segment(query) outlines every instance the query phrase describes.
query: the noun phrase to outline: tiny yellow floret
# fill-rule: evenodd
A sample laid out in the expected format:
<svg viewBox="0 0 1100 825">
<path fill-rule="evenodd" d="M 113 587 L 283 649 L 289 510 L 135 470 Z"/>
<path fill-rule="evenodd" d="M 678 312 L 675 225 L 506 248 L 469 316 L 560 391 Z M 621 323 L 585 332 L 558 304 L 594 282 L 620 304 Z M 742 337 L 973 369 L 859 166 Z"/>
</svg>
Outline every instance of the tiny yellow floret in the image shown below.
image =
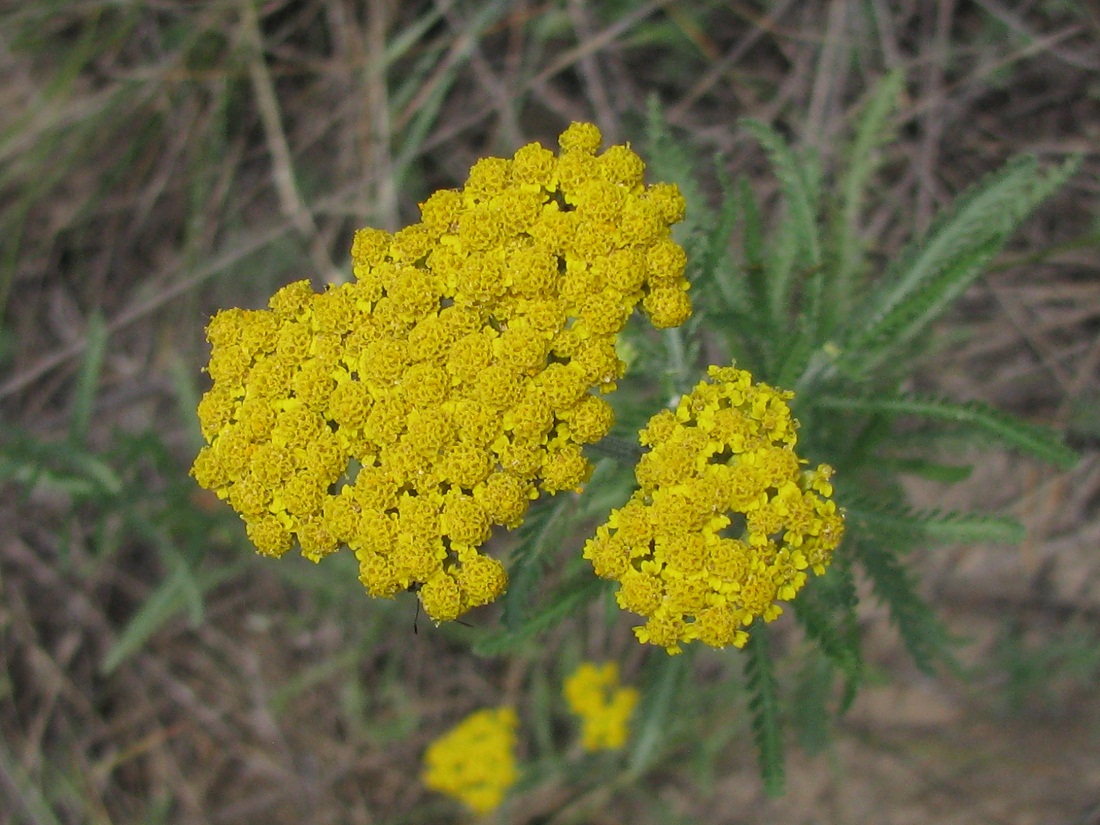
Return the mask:
<svg viewBox="0 0 1100 825">
<path fill-rule="evenodd" d="M 515 758 L 517 715 L 511 707 L 478 710 L 430 744 L 425 753 L 422 780 L 427 787 L 461 801 L 476 814 L 486 814 L 499 807 L 508 791 L 520 777 Z"/>
<path fill-rule="evenodd" d="M 617 663 L 609 662 L 600 665 L 590 662 L 584 662 L 565 680 L 563 692 L 570 711 L 581 719 L 582 727 L 582 745 L 586 751 L 615 750 L 624 747 L 629 734 L 629 722 L 639 698 L 639 692 L 633 687 L 621 687 Z"/>
</svg>

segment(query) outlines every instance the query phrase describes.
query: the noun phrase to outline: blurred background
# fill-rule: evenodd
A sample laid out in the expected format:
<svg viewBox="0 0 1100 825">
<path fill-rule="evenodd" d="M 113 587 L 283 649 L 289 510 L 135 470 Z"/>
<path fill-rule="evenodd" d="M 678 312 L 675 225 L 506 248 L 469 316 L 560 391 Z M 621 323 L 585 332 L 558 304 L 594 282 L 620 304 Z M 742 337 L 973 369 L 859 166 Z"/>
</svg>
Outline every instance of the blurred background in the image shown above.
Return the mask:
<svg viewBox="0 0 1100 825">
<path fill-rule="evenodd" d="M 0 22 L 0 823 L 387 823 L 455 821 L 456 810 L 416 782 L 424 744 L 472 708 L 530 698 L 535 670 L 556 691 L 561 676 L 545 664 L 563 644 L 621 661 L 628 677 L 641 655 L 623 620 L 577 642 L 569 621 L 540 640 L 542 657 L 473 658 L 468 640 L 496 620 L 491 609 L 474 614 L 474 628 L 436 628 L 420 616 L 412 593 L 384 603 L 365 597 L 348 553 L 316 566 L 297 557 L 271 563 L 252 554 L 236 516 L 186 475 L 201 440 L 194 411 L 206 383 L 204 325 L 218 307 L 261 307 L 278 286 L 307 277 L 318 287 L 348 279 L 350 235 L 362 225 L 394 229 L 418 220 L 417 204 L 435 189 L 460 185 L 474 160 L 538 140 L 548 147 L 573 119 L 597 122 L 607 143 L 630 141 L 645 157 L 645 110 L 655 102 L 705 173 L 715 158 L 766 196 L 775 186 L 760 150 L 737 125 L 743 115 L 763 119 L 834 164 L 838 139 L 877 80 L 899 68 L 908 79 L 865 237 L 883 262 L 961 190 L 1021 151 L 1055 162 L 1082 152 L 1083 169 L 1029 220 L 994 268 L 945 319 L 915 388 L 959 400 L 979 399 L 1064 432 L 1083 460 L 1067 474 L 1006 454 L 989 453 L 968 481 L 912 486 L 920 505 L 1011 513 L 1028 528 L 1024 545 L 945 547 L 909 560 L 959 643 L 959 668 L 930 679 L 908 662 L 883 609 L 866 600 L 861 614 L 871 680 L 819 755 L 790 750 L 787 796 L 765 797 L 739 697 L 636 786 L 600 788 L 568 816 L 569 777 L 524 786 L 499 820 L 520 823 L 1100 823 L 1100 62 L 1100 9 L 1076 0 L 657 0 L 480 2 L 367 0 L 54 0 L 0 3 Z M 735 650 L 700 660 L 699 683 L 720 699 Z"/>
</svg>

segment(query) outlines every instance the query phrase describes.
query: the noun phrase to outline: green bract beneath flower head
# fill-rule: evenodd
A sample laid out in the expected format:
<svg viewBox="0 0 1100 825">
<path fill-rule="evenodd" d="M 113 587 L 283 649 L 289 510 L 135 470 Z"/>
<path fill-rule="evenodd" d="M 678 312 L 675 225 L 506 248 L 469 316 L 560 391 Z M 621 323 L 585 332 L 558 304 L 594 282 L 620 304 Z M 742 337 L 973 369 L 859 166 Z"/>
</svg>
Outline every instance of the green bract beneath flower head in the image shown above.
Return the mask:
<svg viewBox="0 0 1100 825">
<path fill-rule="evenodd" d="M 641 445 L 650 447 L 635 471 L 640 488 L 626 505 L 615 511 L 583 549 L 598 576 L 619 581 L 618 604 L 648 620 L 634 630 L 640 641 L 665 647 L 671 653 L 680 653 L 680 643 L 698 640 L 713 647 L 743 646 L 749 637 L 745 629 L 758 617 L 770 622 L 782 613 L 775 601 L 792 599 L 806 582 L 807 570 L 822 575 L 844 531 L 843 517 L 832 500 L 831 468 L 825 465 L 807 471 L 794 451 L 797 425 L 786 402 L 794 395 L 753 381 L 748 371 L 713 366 L 707 371 L 711 381 L 700 382 L 675 408 L 654 415 L 640 434 Z"/>
<path fill-rule="evenodd" d="M 271 297 L 268 311 L 220 311 L 209 324 L 211 387 L 198 407 L 206 443 L 191 469 L 197 481 L 239 511 L 259 552 L 278 557 L 296 544 L 315 562 L 347 545 L 360 561 L 360 579 L 371 596 L 389 597 L 409 587 L 418 589 L 426 613 L 441 622 L 499 597 L 508 582 L 502 565 L 479 551 L 495 526 L 516 527 L 538 494 L 578 490 L 592 472 L 580 446 L 600 440 L 612 425 L 611 409 L 599 396 L 613 390 L 625 367 L 615 354 L 615 339 L 639 303 L 657 327 L 675 326 L 690 317 L 682 249 L 671 239 L 670 226 L 683 216 L 683 199 L 673 185 L 643 186 L 641 159 L 624 145 L 599 154 L 600 133 L 592 124 L 573 124 L 560 136 L 561 155 L 530 143 L 508 158 L 478 160 L 462 190 L 437 191 L 422 204 L 422 221 L 393 234 L 370 228 L 357 231 L 351 248 L 354 281 L 316 294 L 305 280 L 290 284 Z"/>
</svg>

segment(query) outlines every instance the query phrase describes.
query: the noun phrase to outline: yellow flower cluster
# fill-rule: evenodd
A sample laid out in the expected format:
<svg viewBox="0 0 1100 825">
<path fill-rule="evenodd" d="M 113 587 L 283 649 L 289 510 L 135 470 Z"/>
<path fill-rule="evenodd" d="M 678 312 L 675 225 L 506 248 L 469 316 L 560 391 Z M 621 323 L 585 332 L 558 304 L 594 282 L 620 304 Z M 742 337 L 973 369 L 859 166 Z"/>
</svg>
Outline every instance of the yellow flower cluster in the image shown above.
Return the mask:
<svg viewBox="0 0 1100 825">
<path fill-rule="evenodd" d="M 477 814 L 485 814 L 497 808 L 519 776 L 514 754 L 518 721 L 515 711 L 509 707 L 476 711 L 431 744 L 425 753 L 422 780 L 427 787 L 458 799 Z"/>
<path fill-rule="evenodd" d="M 680 324 L 690 315 L 683 249 L 671 239 L 669 226 L 683 218 L 684 201 L 674 185 L 643 186 L 643 161 L 625 145 L 598 153 L 601 137 L 595 125 L 575 123 L 560 136 L 560 156 L 535 143 L 520 148 L 511 159 L 487 158 L 476 162 L 462 190 L 437 191 L 421 205 L 422 221 L 392 234 L 372 228 L 359 231 L 352 246 L 355 281 L 315 294 L 304 280 L 275 293 L 266 311 L 226 310 L 215 315 L 207 329 L 213 385 L 198 407 L 206 441 L 191 470 L 198 483 L 229 502 L 246 522 L 249 537 L 261 553 L 279 557 L 297 541 L 304 555 L 315 561 L 345 545 L 355 551 L 366 591 L 379 598 L 417 587 L 424 609 L 436 621 L 450 620 L 501 595 L 508 581 L 502 564 L 479 551 L 495 526 L 517 527 L 537 495 L 579 489 L 592 472 L 581 446 L 601 439 L 612 425 L 612 410 L 599 394 L 613 390 L 625 367 L 615 353 L 615 338 L 638 303 L 658 328 Z"/>
<path fill-rule="evenodd" d="M 563 692 L 571 712 L 582 720 L 582 744 L 585 750 L 591 751 L 620 749 L 625 743 L 629 732 L 628 723 L 639 698 L 638 690 L 630 687 L 620 687 L 618 667 L 614 662 L 608 662 L 601 666 L 585 661 L 565 680 Z"/>
<path fill-rule="evenodd" d="M 748 638 L 745 628 L 758 616 L 770 622 L 782 613 L 775 600 L 791 600 L 806 581 L 806 569 L 822 575 L 844 531 L 843 517 L 832 500 L 831 468 L 824 464 L 808 472 L 794 451 L 797 424 L 787 403 L 794 394 L 753 382 L 750 373 L 730 367 L 709 367 L 710 382 L 702 381 L 680 401 L 675 411 L 665 410 L 652 417 L 640 435 L 641 445 L 649 447 L 635 471 L 640 490 L 585 544 L 584 553 L 600 577 L 619 581 L 618 605 L 648 619 L 634 631 L 641 642 L 664 646 L 670 654 L 680 652 L 679 643 L 697 640 L 714 647 L 743 646 Z"/>
</svg>

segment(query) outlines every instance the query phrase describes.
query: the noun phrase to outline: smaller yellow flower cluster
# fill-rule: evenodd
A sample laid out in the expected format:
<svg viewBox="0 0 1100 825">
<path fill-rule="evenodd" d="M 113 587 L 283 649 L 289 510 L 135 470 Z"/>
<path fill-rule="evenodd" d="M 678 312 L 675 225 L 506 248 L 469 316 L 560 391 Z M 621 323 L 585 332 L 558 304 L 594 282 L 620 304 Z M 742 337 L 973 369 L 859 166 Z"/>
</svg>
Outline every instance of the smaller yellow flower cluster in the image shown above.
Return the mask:
<svg viewBox="0 0 1100 825">
<path fill-rule="evenodd" d="M 639 691 L 630 687 L 621 687 L 617 663 L 608 662 L 600 666 L 590 662 L 584 662 L 565 680 L 563 692 L 571 712 L 582 720 L 582 744 L 585 750 L 590 751 L 619 749 L 625 744 L 629 731 L 629 720 L 639 699 Z"/>
<path fill-rule="evenodd" d="M 536 143 L 521 147 L 511 159 L 485 158 L 475 164 L 462 190 L 437 191 L 421 206 L 422 222 L 393 233 L 367 228 L 356 233 L 351 253 L 356 281 L 316 295 L 305 280 L 282 288 L 263 311 L 226 310 L 214 316 L 206 332 L 213 349 L 208 369 L 214 383 L 197 410 L 206 441 L 191 470 L 199 484 L 231 503 L 246 522 L 249 537 L 261 553 L 279 557 L 297 540 L 304 555 L 315 561 L 347 545 L 359 559 L 361 581 L 372 596 L 389 597 L 406 588 L 418 588 L 425 612 L 436 621 L 450 620 L 501 595 L 508 579 L 500 562 L 480 552 L 494 526 L 517 527 L 537 495 L 579 489 L 592 472 L 581 446 L 601 440 L 613 423 L 612 409 L 599 395 L 613 389 L 624 368 L 614 349 L 616 337 L 639 302 L 657 327 L 680 324 L 690 315 L 683 249 L 672 240 L 669 226 L 683 218 L 684 202 L 675 185 L 643 185 L 643 161 L 625 145 L 597 154 L 602 136 L 593 124 L 574 123 L 560 137 L 560 157 Z"/>
<path fill-rule="evenodd" d="M 486 814 L 498 807 L 519 775 L 515 758 L 517 715 L 511 707 L 478 710 L 430 744 L 425 754 L 422 780 L 427 787 L 457 799 L 478 814 Z"/>
<path fill-rule="evenodd" d="M 775 600 L 791 600 L 806 582 L 806 569 L 822 575 L 844 531 L 843 517 L 832 500 L 831 469 L 827 464 L 806 472 L 794 450 L 796 425 L 787 402 L 794 394 L 753 382 L 750 373 L 730 367 L 709 367 L 710 382 L 702 381 L 680 401 L 675 411 L 665 410 L 652 417 L 640 435 L 641 445 L 650 447 L 635 471 L 640 488 L 585 545 L 584 553 L 600 577 L 619 581 L 618 605 L 648 619 L 634 631 L 641 642 L 664 646 L 669 653 L 680 653 L 679 643 L 697 640 L 714 647 L 743 646 L 749 638 L 745 628 L 758 617 L 770 622 L 782 613 Z"/>
</svg>

